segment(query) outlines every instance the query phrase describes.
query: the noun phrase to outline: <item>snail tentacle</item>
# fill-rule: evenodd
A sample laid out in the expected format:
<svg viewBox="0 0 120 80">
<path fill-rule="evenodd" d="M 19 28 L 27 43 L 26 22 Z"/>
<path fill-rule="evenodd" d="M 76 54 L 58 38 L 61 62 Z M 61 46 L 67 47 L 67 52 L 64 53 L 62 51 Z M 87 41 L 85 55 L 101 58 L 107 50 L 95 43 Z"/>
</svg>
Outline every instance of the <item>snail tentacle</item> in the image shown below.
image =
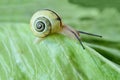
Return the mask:
<svg viewBox="0 0 120 80">
<path fill-rule="evenodd" d="M 84 49 L 85 49 L 84 45 L 83 45 L 81 40 L 79 36 L 77 35 L 78 34 L 73 31 L 71 31 L 75 36 L 76 38 L 80 43 L 83 48 Z"/>
<path fill-rule="evenodd" d="M 82 31 L 76 31 L 79 33 L 85 34 L 98 37 L 102 38 L 102 36 L 100 35 L 95 34 Z"/>
<path fill-rule="evenodd" d="M 83 44 L 82 41 L 79 36 L 79 33 L 75 30 L 70 27 L 71 26 L 63 25 L 63 31 L 62 29 L 61 33 L 71 38 L 76 39 L 77 39 L 83 48 L 84 50 L 85 48 Z"/>
</svg>

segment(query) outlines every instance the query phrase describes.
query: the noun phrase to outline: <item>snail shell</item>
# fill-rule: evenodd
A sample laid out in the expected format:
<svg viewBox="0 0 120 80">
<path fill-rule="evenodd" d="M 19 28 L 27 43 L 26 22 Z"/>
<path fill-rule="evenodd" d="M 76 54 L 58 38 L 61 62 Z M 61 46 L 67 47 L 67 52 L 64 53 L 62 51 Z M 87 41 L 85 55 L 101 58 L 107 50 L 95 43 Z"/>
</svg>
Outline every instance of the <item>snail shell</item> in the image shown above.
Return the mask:
<svg viewBox="0 0 120 80">
<path fill-rule="evenodd" d="M 46 9 L 42 10 L 41 10 L 35 13 L 32 17 L 30 22 L 31 26 L 31 29 L 35 36 L 40 37 L 38 38 L 42 38 L 49 35 L 50 34 L 57 32 L 59 32 L 61 30 L 62 26 L 62 22 L 60 17 L 53 11 Z"/>
</svg>

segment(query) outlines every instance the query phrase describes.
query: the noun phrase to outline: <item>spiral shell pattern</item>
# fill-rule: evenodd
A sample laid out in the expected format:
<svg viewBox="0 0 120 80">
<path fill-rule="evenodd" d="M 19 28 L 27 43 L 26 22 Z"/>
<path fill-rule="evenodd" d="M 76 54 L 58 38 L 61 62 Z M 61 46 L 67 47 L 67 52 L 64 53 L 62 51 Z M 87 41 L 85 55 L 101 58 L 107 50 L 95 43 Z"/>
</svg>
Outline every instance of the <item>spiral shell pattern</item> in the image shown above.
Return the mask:
<svg viewBox="0 0 120 80">
<path fill-rule="evenodd" d="M 44 37 L 50 34 L 58 32 L 62 29 L 62 23 L 61 19 L 55 12 L 48 9 L 43 9 L 45 10 L 41 10 L 35 13 L 32 17 L 30 22 L 32 33 L 33 31 L 34 35 L 41 38 L 42 37 Z"/>
</svg>

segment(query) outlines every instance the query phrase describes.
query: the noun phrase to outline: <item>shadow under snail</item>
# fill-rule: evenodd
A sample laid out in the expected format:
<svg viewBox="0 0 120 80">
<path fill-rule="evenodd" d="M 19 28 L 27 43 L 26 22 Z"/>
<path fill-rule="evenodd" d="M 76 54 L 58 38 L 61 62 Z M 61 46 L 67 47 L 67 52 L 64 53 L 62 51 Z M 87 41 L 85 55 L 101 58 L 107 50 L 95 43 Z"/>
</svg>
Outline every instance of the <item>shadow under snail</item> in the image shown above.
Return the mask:
<svg viewBox="0 0 120 80">
<path fill-rule="evenodd" d="M 101 37 L 103 36 L 98 35 L 85 32 L 73 29 L 73 28 L 67 25 L 63 24 L 61 19 L 59 15 L 53 11 L 48 9 L 44 9 L 39 11 L 38 11 L 35 13 L 33 15 L 30 21 L 30 23 L 31 29 L 35 36 L 37 37 L 36 42 L 38 42 L 45 38 L 47 36 L 54 33 L 59 33 L 70 37 L 73 38 L 77 39 L 80 43 L 82 45 L 83 49 L 85 49 L 84 45 L 83 45 L 81 40 L 79 36 L 80 36 L 80 33 L 94 36 Z"/>
</svg>

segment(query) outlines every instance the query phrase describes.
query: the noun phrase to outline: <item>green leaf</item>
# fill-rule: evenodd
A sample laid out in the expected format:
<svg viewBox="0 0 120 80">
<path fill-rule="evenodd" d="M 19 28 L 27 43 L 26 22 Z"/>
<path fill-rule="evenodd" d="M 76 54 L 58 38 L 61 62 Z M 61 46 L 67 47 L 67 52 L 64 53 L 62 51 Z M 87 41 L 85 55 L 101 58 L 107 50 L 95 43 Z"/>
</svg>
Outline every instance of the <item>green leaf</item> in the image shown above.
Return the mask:
<svg viewBox="0 0 120 80">
<path fill-rule="evenodd" d="M 98 53 L 84 44 L 86 48 L 85 50 L 83 49 L 79 43 L 75 40 L 69 39 L 68 37 L 58 34 L 54 34 L 45 38 L 42 42 L 38 44 L 34 44 L 33 41 L 34 37 L 30 31 L 29 26 L 28 24 L 19 23 L 13 24 L 15 23 L 4 23 L 0 25 L 1 30 L 0 37 L 1 35 L 0 45 L 1 43 L 0 49 L 1 47 L 0 56 L 0 72 L 1 70 L 0 76 L 2 80 L 11 79 L 31 80 L 35 79 L 40 80 L 66 80 L 71 80 L 69 79 L 76 80 L 81 80 L 79 79 L 88 80 L 119 80 L 120 78 L 120 71 L 119 66 L 118 66 L 102 56 Z"/>
</svg>

